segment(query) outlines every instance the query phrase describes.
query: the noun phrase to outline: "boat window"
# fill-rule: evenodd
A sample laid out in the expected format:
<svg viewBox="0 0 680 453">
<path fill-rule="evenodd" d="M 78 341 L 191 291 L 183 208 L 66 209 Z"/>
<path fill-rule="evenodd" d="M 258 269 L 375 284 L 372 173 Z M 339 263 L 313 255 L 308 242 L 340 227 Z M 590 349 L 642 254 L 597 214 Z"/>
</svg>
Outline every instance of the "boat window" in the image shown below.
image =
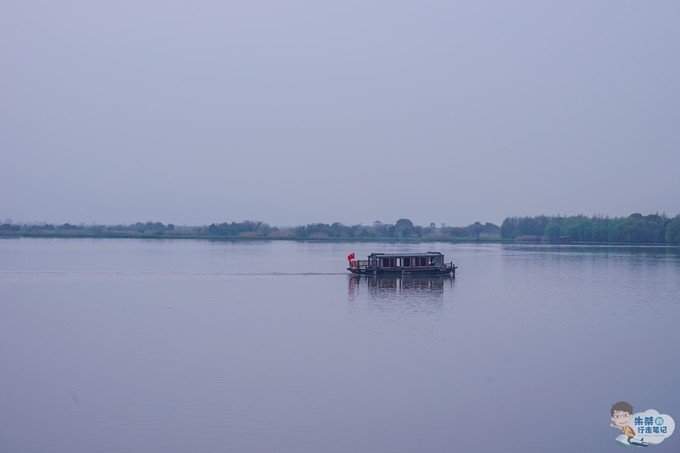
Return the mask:
<svg viewBox="0 0 680 453">
<path fill-rule="evenodd" d="M 395 267 L 396 265 L 396 258 L 390 258 L 392 257 L 388 258 L 382 258 L 382 267 Z"/>
<path fill-rule="evenodd" d="M 403 260 L 403 266 L 406 267 L 410 267 L 411 265 L 411 258 L 409 257 L 404 257 Z"/>
</svg>

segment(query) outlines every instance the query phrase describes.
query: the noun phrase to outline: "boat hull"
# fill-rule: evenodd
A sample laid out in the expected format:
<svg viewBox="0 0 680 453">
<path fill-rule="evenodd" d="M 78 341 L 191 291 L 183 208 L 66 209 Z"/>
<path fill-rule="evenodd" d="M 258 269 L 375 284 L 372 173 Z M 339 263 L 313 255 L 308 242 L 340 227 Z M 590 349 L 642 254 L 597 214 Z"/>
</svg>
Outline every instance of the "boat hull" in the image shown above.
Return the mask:
<svg viewBox="0 0 680 453">
<path fill-rule="evenodd" d="M 356 275 L 455 275 L 456 266 L 447 266 L 444 268 L 399 269 L 369 268 L 364 268 L 348 267 L 347 270 Z"/>
</svg>

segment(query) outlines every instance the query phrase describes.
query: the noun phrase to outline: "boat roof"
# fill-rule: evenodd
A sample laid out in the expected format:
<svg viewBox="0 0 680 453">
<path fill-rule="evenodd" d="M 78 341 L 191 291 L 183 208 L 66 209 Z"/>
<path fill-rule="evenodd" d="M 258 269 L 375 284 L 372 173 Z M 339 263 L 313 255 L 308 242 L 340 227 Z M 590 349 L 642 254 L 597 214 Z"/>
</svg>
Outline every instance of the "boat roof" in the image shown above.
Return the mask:
<svg viewBox="0 0 680 453">
<path fill-rule="evenodd" d="M 423 253 L 373 253 L 368 256 L 381 257 L 426 257 L 443 256 L 443 254 L 439 252 L 427 252 Z"/>
</svg>

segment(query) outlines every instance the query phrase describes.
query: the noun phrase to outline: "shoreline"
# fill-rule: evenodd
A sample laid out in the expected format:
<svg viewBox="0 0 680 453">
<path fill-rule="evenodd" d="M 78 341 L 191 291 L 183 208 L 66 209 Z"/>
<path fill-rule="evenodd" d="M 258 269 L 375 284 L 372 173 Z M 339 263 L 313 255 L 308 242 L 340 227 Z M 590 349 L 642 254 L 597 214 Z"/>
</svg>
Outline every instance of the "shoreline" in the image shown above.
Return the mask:
<svg viewBox="0 0 680 453">
<path fill-rule="evenodd" d="M 29 234 L 23 233 L 21 234 L 0 234 L 0 240 L 6 239 L 127 239 L 172 240 L 201 240 L 217 242 L 287 241 L 294 242 L 327 243 L 370 243 L 403 244 L 434 243 L 467 244 L 533 245 L 540 246 L 612 246 L 680 248 L 679 244 L 656 243 L 608 242 L 558 242 L 536 241 L 518 241 L 510 239 L 495 238 L 473 239 L 449 239 L 445 238 L 435 239 L 408 239 L 382 238 L 303 238 L 281 237 L 215 237 L 200 235 L 174 235 L 162 234 L 146 235 L 124 234 L 73 234 L 69 235 L 37 233 Z"/>
</svg>

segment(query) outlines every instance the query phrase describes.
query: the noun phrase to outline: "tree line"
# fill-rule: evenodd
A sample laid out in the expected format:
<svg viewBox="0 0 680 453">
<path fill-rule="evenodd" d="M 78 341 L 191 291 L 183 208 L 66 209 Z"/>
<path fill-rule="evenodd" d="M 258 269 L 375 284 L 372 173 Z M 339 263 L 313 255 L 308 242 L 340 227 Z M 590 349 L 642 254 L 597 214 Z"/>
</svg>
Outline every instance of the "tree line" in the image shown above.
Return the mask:
<svg viewBox="0 0 680 453">
<path fill-rule="evenodd" d="M 215 223 L 204 226 L 179 226 L 157 222 L 140 222 L 128 225 L 75 225 L 67 223 L 58 225 L 50 224 L 20 224 L 8 223 L 0 224 L 0 236 L 101 237 L 146 237 L 227 239 L 246 238 L 311 240 L 500 240 L 500 227 L 491 223 L 476 222 L 465 227 L 453 227 L 431 223 L 427 226 L 415 225 L 410 219 L 402 218 L 391 224 L 377 221 L 370 225 L 359 224 L 347 225 L 338 222 L 329 224 L 323 223 L 314 223 L 291 227 L 275 227 L 263 222 L 251 221 Z"/>
<path fill-rule="evenodd" d="M 69 223 L 59 224 L 21 224 L 6 222 L 0 225 L 0 237 L 128 237 L 155 238 L 264 239 L 319 240 L 460 241 L 526 241 L 556 243 L 620 243 L 643 244 L 680 244 L 680 215 L 672 218 L 658 214 L 643 215 L 636 213 L 627 217 L 543 216 L 506 218 L 500 227 L 492 223 L 476 222 L 467 226 L 448 226 L 443 224 L 415 225 L 410 219 L 402 218 L 393 223 L 375 222 L 369 225 L 363 224 L 347 225 L 340 223 L 317 223 L 288 227 L 277 227 L 258 221 L 224 222 L 201 226 L 185 226 L 152 222 L 139 222 L 127 225 L 74 225 Z"/>
<path fill-rule="evenodd" d="M 525 241 L 538 241 L 554 243 L 576 242 L 593 243 L 667 244 L 680 244 L 680 215 L 672 218 L 658 214 L 643 215 L 639 213 L 634 213 L 627 217 L 573 216 L 555 216 L 511 217 L 504 220 L 501 226 L 501 237 L 506 240 Z"/>
</svg>

